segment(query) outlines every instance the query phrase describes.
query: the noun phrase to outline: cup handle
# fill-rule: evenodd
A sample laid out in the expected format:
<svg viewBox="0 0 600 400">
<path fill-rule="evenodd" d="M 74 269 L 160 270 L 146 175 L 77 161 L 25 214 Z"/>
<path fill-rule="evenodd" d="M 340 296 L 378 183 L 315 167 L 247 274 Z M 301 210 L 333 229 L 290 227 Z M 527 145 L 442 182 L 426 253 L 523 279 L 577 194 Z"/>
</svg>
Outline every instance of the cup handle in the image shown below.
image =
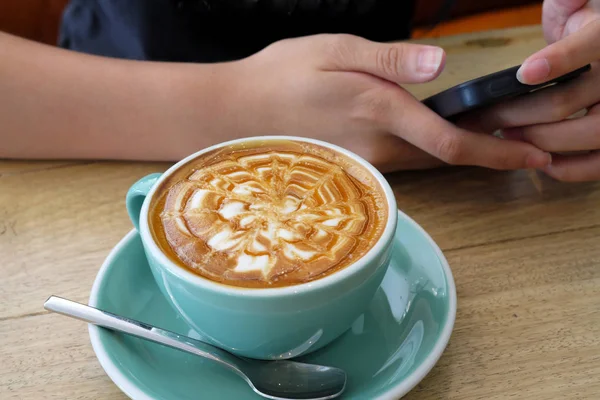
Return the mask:
<svg viewBox="0 0 600 400">
<path fill-rule="evenodd" d="M 162 175 L 161 173 L 155 173 L 146 176 L 137 181 L 128 191 L 126 197 L 126 206 L 128 214 L 135 228 L 139 231 L 139 225 L 141 209 L 144 201 L 148 193 Z"/>
</svg>

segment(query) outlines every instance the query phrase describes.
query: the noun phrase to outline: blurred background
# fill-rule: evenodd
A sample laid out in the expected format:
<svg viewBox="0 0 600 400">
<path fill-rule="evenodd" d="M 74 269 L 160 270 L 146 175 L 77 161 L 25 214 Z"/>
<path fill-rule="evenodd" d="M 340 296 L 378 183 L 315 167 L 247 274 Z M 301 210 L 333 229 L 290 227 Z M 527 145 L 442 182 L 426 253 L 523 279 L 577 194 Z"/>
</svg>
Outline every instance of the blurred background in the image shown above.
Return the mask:
<svg viewBox="0 0 600 400">
<path fill-rule="evenodd" d="M 413 37 L 417 38 L 442 36 L 518 26 L 533 25 L 541 23 L 541 0 L 536 1 L 528 0 L 417 0 L 413 21 L 414 25 Z M 58 29 L 62 11 L 69 0 L 0 0 L 0 30 L 48 44 L 56 44 Z"/>
</svg>

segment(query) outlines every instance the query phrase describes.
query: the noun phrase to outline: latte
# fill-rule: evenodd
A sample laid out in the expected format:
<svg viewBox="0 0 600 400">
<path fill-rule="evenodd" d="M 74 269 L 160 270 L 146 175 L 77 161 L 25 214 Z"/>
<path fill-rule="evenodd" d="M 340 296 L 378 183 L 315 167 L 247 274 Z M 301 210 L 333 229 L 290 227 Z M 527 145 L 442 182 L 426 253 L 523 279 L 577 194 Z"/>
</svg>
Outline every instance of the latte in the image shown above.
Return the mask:
<svg viewBox="0 0 600 400">
<path fill-rule="evenodd" d="M 200 276 L 227 285 L 256 288 L 289 286 L 316 280 L 347 267 L 365 255 L 381 237 L 389 213 L 383 189 L 367 169 L 345 155 L 315 144 L 298 141 L 276 140 L 261 140 L 221 148 L 201 155 L 176 170 L 159 187 L 150 205 L 149 220 L 150 229 L 157 244 L 174 262 Z"/>
</svg>

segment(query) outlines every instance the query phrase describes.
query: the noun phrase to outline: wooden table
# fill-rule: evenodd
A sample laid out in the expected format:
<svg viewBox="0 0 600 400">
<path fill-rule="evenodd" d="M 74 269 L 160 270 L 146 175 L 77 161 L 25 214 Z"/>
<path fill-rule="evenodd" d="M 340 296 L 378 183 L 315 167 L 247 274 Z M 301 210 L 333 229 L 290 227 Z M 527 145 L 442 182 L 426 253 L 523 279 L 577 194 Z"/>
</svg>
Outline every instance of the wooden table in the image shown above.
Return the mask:
<svg viewBox="0 0 600 400">
<path fill-rule="evenodd" d="M 499 172 L 468 168 L 451 168 L 443 170 L 392 174 L 387 177 L 394 188 L 400 208 L 419 222 L 441 246 L 453 269 L 458 292 L 458 311 L 455 329 L 446 352 L 431 373 L 406 398 L 411 400 L 434 399 L 600 399 L 600 183 L 562 184 L 541 177 L 541 188 L 536 186 L 527 172 Z M 86 303 L 96 272 L 109 251 L 131 228 L 124 206 L 125 191 L 135 180 L 148 173 L 167 169 L 167 164 L 99 162 L 18 162 L 0 161 L 0 399 L 119 399 L 125 397 L 102 371 L 89 342 L 87 330 L 82 323 L 46 313 L 41 306 L 49 294 L 57 294 Z M 460 81 L 520 63 L 529 54 L 544 45 L 539 26 L 456 37 L 437 40 L 449 53 L 446 72 L 434 83 L 409 88 L 421 98 Z"/>
</svg>

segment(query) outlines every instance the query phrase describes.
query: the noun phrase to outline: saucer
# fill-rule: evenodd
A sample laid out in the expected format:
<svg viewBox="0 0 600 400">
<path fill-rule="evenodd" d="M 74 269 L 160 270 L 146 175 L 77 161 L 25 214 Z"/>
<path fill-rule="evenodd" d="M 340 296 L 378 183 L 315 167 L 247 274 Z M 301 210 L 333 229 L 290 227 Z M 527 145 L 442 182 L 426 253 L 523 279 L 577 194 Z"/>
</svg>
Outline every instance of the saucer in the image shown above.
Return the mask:
<svg viewBox="0 0 600 400">
<path fill-rule="evenodd" d="M 430 236 L 415 222 L 400 211 L 393 253 L 389 269 L 367 312 L 359 317 L 348 331 L 325 348 L 299 358 L 300 361 L 338 367 L 346 371 L 349 379 L 343 399 L 399 399 L 420 382 L 439 359 L 447 344 L 453 328 L 456 311 L 456 292 L 452 274 L 444 256 Z M 137 338 L 89 325 L 89 332 L 93 348 L 105 372 L 123 392 L 133 399 L 176 400 L 205 398 L 210 399 L 260 399 L 241 378 L 213 362 Z M 133 230 L 123 238 L 111 252 L 98 273 L 90 297 L 89 305 L 192 337 L 199 338 L 172 309 L 156 286 L 146 260 L 139 235 Z"/>
</svg>

